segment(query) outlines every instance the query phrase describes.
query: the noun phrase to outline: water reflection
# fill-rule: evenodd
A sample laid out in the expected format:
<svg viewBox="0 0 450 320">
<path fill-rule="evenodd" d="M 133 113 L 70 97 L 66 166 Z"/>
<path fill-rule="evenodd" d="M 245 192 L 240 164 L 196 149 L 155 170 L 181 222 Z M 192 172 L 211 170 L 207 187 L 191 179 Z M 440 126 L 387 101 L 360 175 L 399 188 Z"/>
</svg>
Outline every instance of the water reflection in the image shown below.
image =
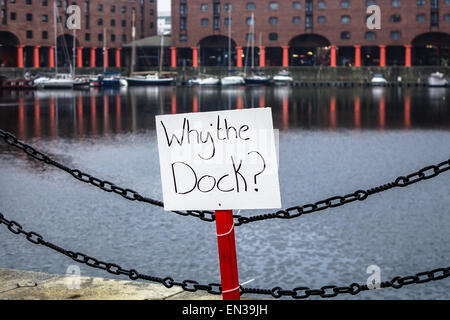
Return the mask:
<svg viewBox="0 0 450 320">
<path fill-rule="evenodd" d="M 248 87 L 228 88 L 146 87 L 138 87 L 126 90 L 52 91 L 18 92 L 4 92 L 0 98 L 0 127 L 16 133 L 22 139 L 33 137 L 43 137 L 54 138 L 58 136 L 73 137 L 94 136 L 99 135 L 108 136 L 112 134 L 154 129 L 154 116 L 158 114 L 191 112 L 268 107 L 273 108 L 274 123 L 275 127 L 284 131 L 299 129 L 313 129 L 332 130 L 347 129 L 354 130 L 371 129 L 384 130 L 388 129 L 407 130 L 419 128 L 438 129 L 448 129 L 450 124 L 450 109 L 447 104 L 449 89 L 443 88 L 375 88 L 363 89 L 335 88 Z"/>
</svg>

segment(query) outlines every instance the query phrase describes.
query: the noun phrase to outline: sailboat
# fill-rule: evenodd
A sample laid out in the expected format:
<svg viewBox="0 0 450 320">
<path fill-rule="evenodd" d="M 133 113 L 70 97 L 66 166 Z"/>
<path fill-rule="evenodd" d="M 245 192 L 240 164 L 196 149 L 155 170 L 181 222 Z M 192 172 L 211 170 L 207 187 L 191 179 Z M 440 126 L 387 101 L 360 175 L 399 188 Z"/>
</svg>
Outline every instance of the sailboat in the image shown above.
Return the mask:
<svg viewBox="0 0 450 320">
<path fill-rule="evenodd" d="M 198 77 L 194 77 L 189 80 L 189 84 L 193 85 L 204 86 L 215 86 L 220 84 L 220 79 L 216 77 L 209 75 L 199 73 Z M 199 56 L 199 61 L 201 61 L 201 59 Z M 201 52 L 200 48 L 199 47 L 199 52 Z"/>
<path fill-rule="evenodd" d="M 254 14 L 252 13 L 250 29 L 251 40 L 249 40 L 249 42 L 251 41 L 251 71 L 252 71 L 251 75 L 245 77 L 245 83 L 248 85 L 266 85 L 270 82 L 270 78 L 264 75 L 263 73 L 259 72 L 259 73 L 255 71 L 254 55 L 255 47 L 254 26 L 255 22 L 254 18 Z M 261 46 L 261 33 L 260 35 L 260 48 Z"/>
<path fill-rule="evenodd" d="M 243 77 L 241 76 L 226 76 L 221 79 L 221 85 L 224 86 L 231 86 L 244 85 L 245 81 Z M 231 28 L 232 24 L 231 15 L 231 6 L 228 10 L 228 19 L 229 23 L 228 28 L 228 72 L 231 73 Z"/>
<path fill-rule="evenodd" d="M 134 68 L 135 48 L 135 13 L 133 10 L 132 19 L 132 59 L 130 77 L 126 78 L 128 86 L 138 86 L 161 85 L 169 85 L 173 83 L 174 79 L 170 77 L 162 77 L 162 69 L 164 50 L 164 36 L 162 33 L 160 34 L 161 40 L 160 55 L 160 59 L 159 63 L 160 67 L 159 73 L 154 74 L 140 75 L 133 75 Z"/>
<path fill-rule="evenodd" d="M 57 11 L 56 2 L 54 2 L 54 32 L 55 48 L 54 52 L 55 58 L 55 77 L 41 77 L 35 80 L 34 79 L 34 84 L 39 88 L 72 88 L 76 82 L 72 74 L 58 74 L 58 57 L 57 53 L 58 49 L 57 42 Z M 72 71 L 72 64 L 70 64 L 71 69 Z"/>
</svg>

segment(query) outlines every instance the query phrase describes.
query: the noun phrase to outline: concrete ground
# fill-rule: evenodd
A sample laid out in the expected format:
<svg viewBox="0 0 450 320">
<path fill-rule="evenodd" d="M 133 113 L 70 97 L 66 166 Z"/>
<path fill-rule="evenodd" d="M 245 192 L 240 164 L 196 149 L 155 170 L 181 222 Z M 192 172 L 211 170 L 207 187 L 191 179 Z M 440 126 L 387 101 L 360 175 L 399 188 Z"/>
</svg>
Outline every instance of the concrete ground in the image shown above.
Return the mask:
<svg viewBox="0 0 450 320">
<path fill-rule="evenodd" d="M 176 287 L 168 289 L 162 285 L 141 282 L 102 278 L 88 277 L 80 277 L 77 283 L 71 275 L 56 275 L 43 273 L 6 269 L 0 269 L 0 300 L 221 300 L 221 295 L 211 295 L 205 292 L 185 292 L 181 287 Z"/>
</svg>

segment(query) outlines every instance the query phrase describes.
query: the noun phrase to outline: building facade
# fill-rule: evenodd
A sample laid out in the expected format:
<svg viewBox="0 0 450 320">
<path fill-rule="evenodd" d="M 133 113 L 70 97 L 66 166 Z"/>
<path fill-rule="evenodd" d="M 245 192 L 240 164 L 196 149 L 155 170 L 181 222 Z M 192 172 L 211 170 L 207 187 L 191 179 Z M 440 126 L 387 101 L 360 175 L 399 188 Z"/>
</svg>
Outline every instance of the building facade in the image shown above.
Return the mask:
<svg viewBox="0 0 450 320">
<path fill-rule="evenodd" d="M 121 66 L 121 51 L 122 45 L 130 42 L 132 38 L 132 16 L 135 11 L 136 39 L 157 35 L 157 0 L 11 0 L 1 0 L 0 7 L 1 11 L 0 32 L 0 61 L 2 67 L 54 67 L 56 63 L 54 51 L 57 46 L 56 60 L 59 66 L 66 66 L 75 57 L 77 67 Z M 73 5 L 79 6 L 80 29 L 74 31 L 68 28 L 66 23 L 75 11 L 67 12 L 67 8 Z M 55 38 L 54 15 L 56 19 L 56 45 Z"/>
<path fill-rule="evenodd" d="M 183 64 L 196 66 L 201 65 L 228 65 L 230 56 L 232 65 L 239 67 L 250 65 L 263 66 L 340 65 L 349 65 L 353 66 L 372 65 L 386 66 L 391 65 L 446 65 L 449 57 L 450 37 L 450 0 L 260 0 L 256 1 L 210 0 L 172 0 L 172 66 Z M 380 11 L 368 11 L 368 7 L 377 5 Z M 228 53 L 231 46 L 231 55 Z"/>
</svg>

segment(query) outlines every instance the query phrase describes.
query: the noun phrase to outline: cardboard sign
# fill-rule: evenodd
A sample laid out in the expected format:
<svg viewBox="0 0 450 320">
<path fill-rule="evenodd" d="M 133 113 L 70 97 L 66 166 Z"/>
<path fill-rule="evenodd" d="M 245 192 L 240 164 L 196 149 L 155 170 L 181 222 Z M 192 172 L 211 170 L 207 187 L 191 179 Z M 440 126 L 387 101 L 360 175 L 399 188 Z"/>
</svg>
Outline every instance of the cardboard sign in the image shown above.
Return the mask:
<svg viewBox="0 0 450 320">
<path fill-rule="evenodd" d="M 271 108 L 255 109 L 194 113 L 156 116 L 156 124 L 164 204 L 165 210 L 219 210 L 242 209 L 272 209 L 281 207 L 278 173 L 278 167 Z"/>
</svg>

